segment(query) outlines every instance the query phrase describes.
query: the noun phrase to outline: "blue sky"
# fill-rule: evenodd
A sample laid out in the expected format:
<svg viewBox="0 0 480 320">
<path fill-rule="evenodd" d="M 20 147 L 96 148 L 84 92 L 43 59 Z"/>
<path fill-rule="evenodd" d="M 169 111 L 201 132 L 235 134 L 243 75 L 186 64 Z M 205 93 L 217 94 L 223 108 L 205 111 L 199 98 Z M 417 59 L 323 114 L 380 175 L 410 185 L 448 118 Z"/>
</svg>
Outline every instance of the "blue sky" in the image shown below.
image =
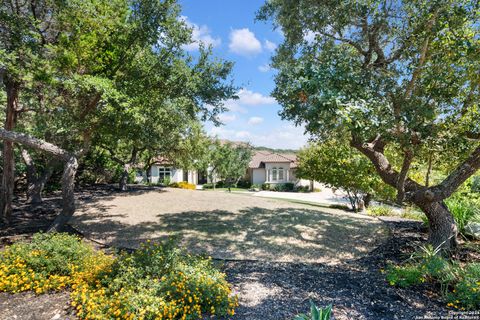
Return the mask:
<svg viewBox="0 0 480 320">
<path fill-rule="evenodd" d="M 274 87 L 274 71 L 267 66 L 276 47 L 282 40 L 281 32 L 273 30 L 271 24 L 267 23 L 254 21 L 255 13 L 261 6 L 264 1 L 256 0 L 178 0 L 182 7 L 182 16 L 193 29 L 193 37 L 195 42 L 185 48 L 193 54 L 198 48 L 198 40 L 212 45 L 215 56 L 234 62 L 233 78 L 237 87 L 241 88 L 238 94 L 241 99 L 225 103 L 230 110 L 220 116 L 223 126 L 215 127 L 208 122 L 205 126 L 207 133 L 225 139 L 250 142 L 254 145 L 275 148 L 286 148 L 297 149 L 303 146 L 308 138 L 303 133 L 303 128 L 296 127 L 291 123 L 280 119 L 278 112 L 281 108 L 273 98 L 269 96 Z"/>
</svg>

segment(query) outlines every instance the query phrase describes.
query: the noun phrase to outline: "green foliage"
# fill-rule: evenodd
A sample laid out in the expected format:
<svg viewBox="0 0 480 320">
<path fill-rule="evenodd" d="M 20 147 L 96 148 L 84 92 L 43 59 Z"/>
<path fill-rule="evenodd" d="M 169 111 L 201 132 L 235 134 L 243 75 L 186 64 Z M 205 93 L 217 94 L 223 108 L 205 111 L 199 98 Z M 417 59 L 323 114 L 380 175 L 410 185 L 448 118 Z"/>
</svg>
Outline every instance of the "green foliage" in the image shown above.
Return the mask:
<svg viewBox="0 0 480 320">
<path fill-rule="evenodd" d="M 207 314 L 217 314 L 221 316 L 232 315 L 237 304 L 237 298 L 231 295 L 231 289 L 225 279 L 225 275 L 217 270 L 213 265 L 210 259 L 192 256 L 184 253 L 176 248 L 172 241 L 164 245 L 149 243 L 144 244 L 132 254 L 123 253 L 116 260 L 108 273 L 97 282 L 84 283 L 78 287 L 72 295 L 73 305 L 77 305 L 77 312 L 83 318 L 90 318 L 94 315 L 101 318 L 107 318 L 111 317 L 155 319 L 160 317 L 164 319 L 178 319 L 184 317 L 188 319 L 200 319 Z"/>
<path fill-rule="evenodd" d="M 208 162 L 211 169 L 210 172 L 211 180 L 214 180 L 214 177 L 223 179 L 226 187 L 232 187 L 239 179 L 245 175 L 247 168 L 252 156 L 252 151 L 250 145 L 235 144 L 228 142 L 216 141 L 212 144 L 208 158 Z"/>
<path fill-rule="evenodd" d="M 327 320 L 331 319 L 332 313 L 332 305 L 330 305 L 324 308 L 317 307 L 313 302 L 314 301 L 310 301 L 311 306 L 310 310 L 310 314 L 302 314 L 298 315 L 293 319 L 296 320 Z"/>
<path fill-rule="evenodd" d="M 285 192 L 293 191 L 294 189 L 294 183 L 288 182 L 286 183 L 281 183 L 271 184 L 270 187 L 272 191 Z"/>
<path fill-rule="evenodd" d="M 367 214 L 373 216 L 391 216 L 395 215 L 395 214 L 392 208 L 387 206 L 369 206 L 367 210 Z"/>
<path fill-rule="evenodd" d="M 442 292 L 447 302 L 447 306 L 463 310 L 477 310 L 480 306 L 480 264 L 476 263 L 467 263 L 463 265 L 459 263 L 449 261 L 445 258 L 438 254 L 439 249 L 435 249 L 430 245 L 420 248 L 404 265 L 396 265 L 390 264 L 387 269 L 386 278 L 390 285 L 394 285 L 402 287 L 407 287 L 426 282 L 426 281 L 439 284 L 442 289 Z"/>
<path fill-rule="evenodd" d="M 32 290 L 38 294 L 53 290 L 62 290 L 68 287 L 71 291 L 70 297 L 79 319 L 109 319 L 113 318 L 134 319 L 154 319 L 160 317 L 164 319 L 200 319 L 207 315 L 232 316 L 237 305 L 237 297 L 232 295 L 224 274 L 217 270 L 210 259 L 187 254 L 176 248 L 174 241 L 169 241 L 163 245 L 147 243 L 131 254 L 123 252 L 116 258 L 104 254 L 100 251 L 96 251 L 77 237 L 65 234 L 36 234 L 30 243 L 22 242 L 7 247 L 0 254 L 0 290 L 15 293 L 23 291 Z"/>
<path fill-rule="evenodd" d="M 448 198 L 445 202 L 453 216 L 458 227 L 460 233 L 464 233 L 466 224 L 471 221 L 480 221 L 480 201 L 476 199 L 472 199 L 467 196 L 463 196 L 458 194 Z"/>
<path fill-rule="evenodd" d="M 299 162 L 296 175 L 300 178 L 322 182 L 332 188 L 345 190 L 349 194 L 349 199 L 353 209 L 357 207 L 358 201 L 367 194 L 373 195 L 379 198 L 393 198 L 394 190 L 383 183 L 378 175 L 377 175 L 373 166 L 367 158 L 347 145 L 340 140 L 331 140 L 309 145 L 307 148 L 300 150 L 298 156 Z"/>
<path fill-rule="evenodd" d="M 19 242 L 7 247 L 0 254 L 0 290 L 15 293 L 30 290 L 40 294 L 52 290 L 60 290 L 86 278 L 94 277 L 101 269 L 108 266 L 111 262 L 111 258 L 95 250 L 75 236 L 64 234 L 47 233 L 49 234 L 38 233 L 33 236 L 31 242 Z"/>
<path fill-rule="evenodd" d="M 462 268 L 457 269 L 457 280 L 451 291 L 448 291 L 446 296 L 449 303 L 446 305 L 448 306 L 463 310 L 476 310 L 480 309 L 480 263 L 471 263 Z"/>
</svg>

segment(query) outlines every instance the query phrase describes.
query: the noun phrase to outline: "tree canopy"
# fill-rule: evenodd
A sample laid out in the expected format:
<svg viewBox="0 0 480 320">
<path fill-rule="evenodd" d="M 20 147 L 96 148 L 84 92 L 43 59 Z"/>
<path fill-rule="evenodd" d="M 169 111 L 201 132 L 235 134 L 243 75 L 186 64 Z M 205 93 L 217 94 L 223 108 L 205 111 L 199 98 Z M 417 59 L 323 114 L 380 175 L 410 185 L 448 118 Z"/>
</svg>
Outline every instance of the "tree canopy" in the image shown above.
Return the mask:
<svg viewBox="0 0 480 320">
<path fill-rule="evenodd" d="M 273 95 L 283 107 L 281 114 L 283 118 L 305 125 L 308 132 L 324 140 L 329 137 L 350 137 L 350 144 L 368 157 L 385 183 L 397 189 L 398 201 L 411 201 L 420 206 L 430 220 L 430 239 L 434 244 L 449 248 L 455 244 L 456 227 L 452 218 L 442 201 L 449 196 L 480 167 L 480 148 L 478 140 L 480 131 L 479 92 L 480 51 L 479 26 L 479 6 L 477 1 L 384 1 L 374 0 L 352 1 L 348 0 L 324 1 L 303 0 L 299 1 L 270 0 L 258 12 L 258 19 L 272 19 L 274 27 L 282 29 L 285 39 L 273 56 L 272 66 L 278 70 Z M 426 187 L 409 178 L 409 170 L 413 160 L 426 162 L 428 151 L 443 154 L 456 154 L 456 162 L 446 178 L 437 185 Z M 393 167 L 385 153 L 385 147 L 390 145 L 400 150 L 401 166 Z"/>
</svg>

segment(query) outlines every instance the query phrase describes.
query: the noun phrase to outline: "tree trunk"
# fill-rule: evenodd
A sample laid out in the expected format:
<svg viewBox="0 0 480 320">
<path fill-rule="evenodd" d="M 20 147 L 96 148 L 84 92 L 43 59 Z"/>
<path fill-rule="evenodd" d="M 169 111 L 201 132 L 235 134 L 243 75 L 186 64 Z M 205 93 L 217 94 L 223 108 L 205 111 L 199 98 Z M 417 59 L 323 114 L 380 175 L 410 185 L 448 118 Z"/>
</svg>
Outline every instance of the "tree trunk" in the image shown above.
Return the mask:
<svg viewBox="0 0 480 320">
<path fill-rule="evenodd" d="M 62 178 L 62 212 L 54 221 L 49 231 L 58 231 L 62 230 L 65 224 L 75 212 L 74 183 L 76 172 L 78 168 L 78 162 L 76 156 L 52 144 L 40 139 L 35 138 L 25 134 L 8 131 L 0 128 L 0 138 L 6 141 L 18 143 L 31 148 L 51 154 L 56 157 L 65 161 L 64 171 Z M 81 156 L 82 152 L 79 153 Z"/>
<path fill-rule="evenodd" d="M 75 177 L 78 167 L 78 162 L 76 157 L 72 155 L 65 164 L 63 173 L 62 178 L 62 211 L 56 218 L 50 227 L 48 232 L 59 232 L 63 231 L 65 224 L 68 222 L 75 212 L 75 200 L 74 193 Z"/>
<path fill-rule="evenodd" d="M 433 246 L 435 248 L 439 248 L 443 251 L 448 252 L 457 247 L 457 238 L 458 230 L 454 219 L 448 208 L 444 202 L 419 202 L 415 203 L 427 216 L 429 223 L 429 241 Z"/>
<path fill-rule="evenodd" d="M 47 182 L 50 178 L 53 173 L 55 161 L 53 160 L 47 162 L 44 172 L 39 176 L 35 167 L 35 164 L 28 151 L 24 149 L 22 151 L 22 157 L 25 163 L 27 170 L 27 198 L 30 203 L 34 204 L 38 204 L 43 202 L 42 195 L 43 190 Z"/>
<path fill-rule="evenodd" d="M 3 222 L 8 223 L 10 219 L 12 211 L 12 205 L 15 175 L 14 174 L 15 163 L 14 152 L 14 146 L 12 141 L 4 141 L 3 146 L 2 159 L 3 157 L 3 168 L 0 197 L 0 216 Z M 6 117 L 4 125 L 4 130 L 13 131 L 16 125 L 18 105 L 18 84 L 5 78 L 4 82 L 6 89 L 7 98 L 6 113 Z"/>
<path fill-rule="evenodd" d="M 120 179 L 119 186 L 120 190 L 123 191 L 127 191 L 128 189 L 128 184 L 127 186 L 128 181 L 130 165 L 128 164 L 124 164 L 123 167 L 123 171 Z"/>
</svg>

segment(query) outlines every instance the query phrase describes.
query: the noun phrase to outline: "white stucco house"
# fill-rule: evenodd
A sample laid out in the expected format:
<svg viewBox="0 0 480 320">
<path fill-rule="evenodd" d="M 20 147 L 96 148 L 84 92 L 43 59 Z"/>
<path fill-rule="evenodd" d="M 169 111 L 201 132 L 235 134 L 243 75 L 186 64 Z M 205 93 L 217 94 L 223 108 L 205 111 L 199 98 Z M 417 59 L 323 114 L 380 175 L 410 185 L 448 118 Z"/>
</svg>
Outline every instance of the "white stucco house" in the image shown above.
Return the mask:
<svg viewBox="0 0 480 320">
<path fill-rule="evenodd" d="M 261 184 L 265 183 L 272 184 L 277 184 L 290 182 L 297 186 L 310 186 L 310 181 L 297 178 L 295 173 L 297 166 L 297 158 L 295 154 L 279 153 L 275 153 L 267 151 L 256 151 L 253 156 L 248 168 L 246 178 L 253 184 Z"/>
<path fill-rule="evenodd" d="M 207 183 L 207 173 L 195 170 L 188 170 L 175 167 L 170 161 L 160 158 L 146 171 L 139 169 L 137 170 L 136 179 L 137 183 L 147 182 L 154 183 L 159 183 L 163 181 L 167 178 L 171 183 L 176 182 L 187 182 L 193 184 L 202 184 Z"/>
</svg>

